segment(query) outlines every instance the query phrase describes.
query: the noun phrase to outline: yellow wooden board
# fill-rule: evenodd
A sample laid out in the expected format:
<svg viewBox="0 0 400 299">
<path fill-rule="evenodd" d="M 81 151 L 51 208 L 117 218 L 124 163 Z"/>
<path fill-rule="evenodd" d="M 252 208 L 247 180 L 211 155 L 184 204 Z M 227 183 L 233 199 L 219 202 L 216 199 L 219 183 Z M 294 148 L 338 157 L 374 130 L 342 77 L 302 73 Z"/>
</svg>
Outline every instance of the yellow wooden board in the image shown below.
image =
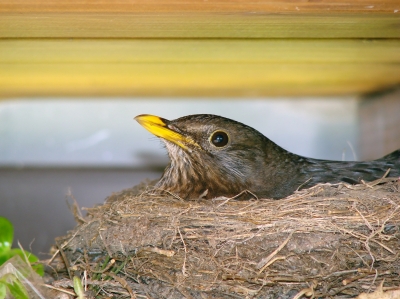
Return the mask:
<svg viewBox="0 0 400 299">
<path fill-rule="evenodd" d="M 125 96 L 134 95 L 189 95 L 193 96 L 222 95 L 262 96 L 267 95 L 327 95 L 369 92 L 390 87 L 400 82 L 400 40 L 304 39 L 289 40 L 277 39 L 247 40 L 189 39 L 140 40 L 134 39 L 59 39 L 55 40 L 41 39 L 0 39 L 0 96 L 61 95 L 75 96 L 84 95 L 90 96 L 115 95 Z"/>
<path fill-rule="evenodd" d="M 118 63 L 220 63 L 310 63 L 400 63 L 400 40 L 394 39 L 334 39 L 195 39 L 66 39 L 0 39 L 0 63 L 48 63 L 97 63 L 101 64 Z"/>
<path fill-rule="evenodd" d="M 336 13 L 322 14 L 308 13 L 274 14 L 260 15 L 248 13 L 243 14 L 197 13 L 184 14 L 180 13 L 103 13 L 68 13 L 38 12 L 21 14 L 11 13 L 0 13 L 0 38 L 142 38 L 400 38 L 400 13 L 359 14 L 349 13 Z"/>
<path fill-rule="evenodd" d="M 0 0 L 0 38 L 113 38 L 400 38 L 400 0 L 353 0 L 349 1 L 335 0 L 301 1 L 285 0 L 228 0 L 199 1 L 195 0 L 120 0 L 116 1 L 106 0 Z"/>
<path fill-rule="evenodd" d="M 272 95 L 332 95 L 370 92 L 390 87 L 400 83 L 400 0 L 354 0 L 350 1 L 336 0 L 301 1 L 285 0 L 216 0 L 210 1 L 176 0 L 91 0 L 0 0 L 0 97 L 83 95 L 91 96 L 180 95 L 198 96 L 225 95 L 265 96 Z"/>
</svg>

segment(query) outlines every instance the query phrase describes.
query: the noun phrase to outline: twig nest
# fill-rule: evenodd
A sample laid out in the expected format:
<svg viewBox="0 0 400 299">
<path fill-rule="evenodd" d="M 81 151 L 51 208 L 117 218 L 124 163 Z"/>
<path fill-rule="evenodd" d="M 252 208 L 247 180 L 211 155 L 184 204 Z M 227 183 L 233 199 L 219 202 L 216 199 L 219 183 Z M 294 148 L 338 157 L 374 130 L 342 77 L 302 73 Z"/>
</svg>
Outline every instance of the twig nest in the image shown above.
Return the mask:
<svg viewBox="0 0 400 299">
<path fill-rule="evenodd" d="M 374 291 L 384 279 L 383 293 L 387 287 L 400 287 L 400 185 L 397 179 L 389 178 L 373 183 L 354 186 L 343 184 L 324 184 L 302 191 L 282 200 L 258 199 L 247 201 L 223 198 L 205 201 L 183 201 L 169 194 L 155 195 L 148 186 L 123 191 L 109 197 L 104 205 L 88 209 L 88 216 L 68 235 L 56 240 L 70 276 L 85 274 L 92 293 L 115 293 L 120 298 L 185 298 L 268 298 L 289 298 L 305 296 L 348 298 L 364 292 Z"/>
</svg>

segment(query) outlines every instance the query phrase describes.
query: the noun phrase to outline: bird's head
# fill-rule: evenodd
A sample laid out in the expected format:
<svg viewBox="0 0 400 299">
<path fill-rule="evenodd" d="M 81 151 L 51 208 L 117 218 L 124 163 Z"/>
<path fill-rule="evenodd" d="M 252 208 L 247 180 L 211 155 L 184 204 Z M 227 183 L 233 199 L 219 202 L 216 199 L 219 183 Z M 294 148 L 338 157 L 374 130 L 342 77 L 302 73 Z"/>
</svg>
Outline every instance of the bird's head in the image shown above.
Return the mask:
<svg viewBox="0 0 400 299">
<path fill-rule="evenodd" d="M 163 140 L 166 146 L 171 162 L 157 186 L 174 193 L 184 198 L 194 198 L 203 197 L 210 198 L 218 196 L 233 196 L 245 190 L 251 191 L 253 177 L 257 176 L 261 163 L 265 162 L 268 139 L 256 130 L 241 123 L 220 116 L 204 114 L 186 116 L 170 121 L 156 116 L 144 114 L 134 118 L 149 131 Z"/>
</svg>

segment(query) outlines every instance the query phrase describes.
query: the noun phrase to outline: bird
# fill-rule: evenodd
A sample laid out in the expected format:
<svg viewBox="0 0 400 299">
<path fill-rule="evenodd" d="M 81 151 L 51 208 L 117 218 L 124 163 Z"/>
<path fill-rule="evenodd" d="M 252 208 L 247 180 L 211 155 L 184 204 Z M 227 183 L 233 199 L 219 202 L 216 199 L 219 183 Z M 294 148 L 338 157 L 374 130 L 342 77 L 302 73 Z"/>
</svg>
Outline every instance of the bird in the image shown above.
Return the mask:
<svg viewBox="0 0 400 299">
<path fill-rule="evenodd" d="M 202 199 L 210 199 L 222 197 L 232 198 L 245 193 L 258 198 L 280 199 L 288 196 L 301 189 L 310 187 L 320 183 L 342 183 L 357 184 L 363 180 L 370 181 L 382 178 L 390 168 L 389 176 L 400 176 L 400 149 L 379 159 L 370 161 L 340 161 L 324 160 L 305 157 L 289 152 L 275 143 L 253 128 L 237 121 L 216 115 L 208 114 L 200 114 L 190 115 L 171 120 L 148 114 L 142 114 L 135 117 L 136 121 L 146 129 L 163 141 L 168 152 L 170 163 L 165 169 L 160 179 L 155 185 L 155 189 L 167 192 L 185 200 Z"/>
</svg>

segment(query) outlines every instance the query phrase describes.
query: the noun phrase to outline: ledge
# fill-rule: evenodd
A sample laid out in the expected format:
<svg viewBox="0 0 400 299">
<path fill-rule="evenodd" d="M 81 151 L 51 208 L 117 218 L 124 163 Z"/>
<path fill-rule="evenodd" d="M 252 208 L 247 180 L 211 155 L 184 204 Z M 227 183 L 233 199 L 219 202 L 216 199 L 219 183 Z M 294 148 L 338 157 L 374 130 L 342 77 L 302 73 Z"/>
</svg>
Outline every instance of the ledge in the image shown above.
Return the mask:
<svg viewBox="0 0 400 299">
<path fill-rule="evenodd" d="M 95 0 L 89 1 L 0 1 L 0 97 L 69 95 L 68 96 L 220 96 L 323 95 L 359 94 L 384 89 L 400 83 L 400 5 L 397 0 L 377 1 L 332 1 L 304 2 L 282 1 L 192 1 L 123 0 L 116 2 Z"/>
</svg>

